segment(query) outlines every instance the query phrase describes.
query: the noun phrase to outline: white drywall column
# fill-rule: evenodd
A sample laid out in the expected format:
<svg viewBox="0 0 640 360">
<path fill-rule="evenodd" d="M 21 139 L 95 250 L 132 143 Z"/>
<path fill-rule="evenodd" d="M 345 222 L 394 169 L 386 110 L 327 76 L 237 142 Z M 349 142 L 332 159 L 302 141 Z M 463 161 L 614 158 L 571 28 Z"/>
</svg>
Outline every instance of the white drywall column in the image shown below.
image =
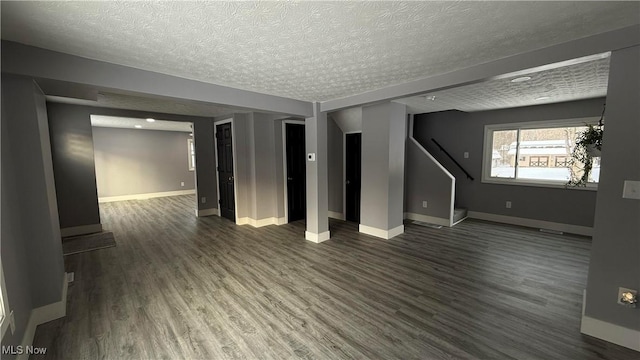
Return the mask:
<svg viewBox="0 0 640 360">
<path fill-rule="evenodd" d="M 305 234 L 306 239 L 313 242 L 319 243 L 330 238 L 328 219 L 328 162 L 327 139 L 327 114 L 320 111 L 320 106 L 317 102 L 313 104 L 313 116 L 305 119 L 305 139 L 307 156 L 306 169 L 306 195 L 307 217 L 307 228 Z M 315 160 L 309 160 L 309 154 L 314 154 Z"/>
<path fill-rule="evenodd" d="M 404 172 L 406 127 L 406 106 L 398 103 L 385 103 L 364 107 L 362 111 L 362 151 L 361 222 L 358 231 L 374 236 L 389 239 L 404 232 L 403 217 Z"/>
<path fill-rule="evenodd" d="M 640 309 L 617 305 L 618 287 L 640 290 L 640 199 L 623 198 L 624 181 L 640 181 L 640 144 L 637 140 L 640 133 L 640 107 L 637 102 L 640 97 L 640 45 L 628 48 L 612 52 L 611 57 L 600 176 L 597 197 L 591 255 L 587 288 L 585 313 L 582 320 L 582 332 L 589 335 L 640 351 Z"/>
</svg>

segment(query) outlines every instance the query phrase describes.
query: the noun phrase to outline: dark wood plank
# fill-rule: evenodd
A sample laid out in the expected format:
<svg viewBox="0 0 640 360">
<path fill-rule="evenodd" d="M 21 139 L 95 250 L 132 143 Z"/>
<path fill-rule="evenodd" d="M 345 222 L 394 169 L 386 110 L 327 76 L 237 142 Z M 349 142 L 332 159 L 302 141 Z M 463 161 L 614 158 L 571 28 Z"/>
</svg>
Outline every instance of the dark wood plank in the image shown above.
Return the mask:
<svg viewBox="0 0 640 360">
<path fill-rule="evenodd" d="M 75 272 L 76 280 L 68 290 L 68 317 L 39 326 L 33 345 L 49 348 L 45 359 L 175 359 L 273 359 L 290 358 L 323 359 L 376 358 L 421 359 L 639 359 L 640 353 L 579 334 L 582 294 L 585 285 L 591 244 L 588 238 L 547 234 L 529 229 L 468 220 L 453 228 L 435 229 L 408 224 L 404 235 L 387 241 L 357 233 L 357 224 L 331 220 L 332 239 L 319 245 L 303 240 L 304 223 L 258 228 L 237 225 L 217 217 L 193 218 L 194 196 L 175 197 L 101 204 L 101 214 L 105 228 L 115 233 L 117 247 L 64 257 L 66 270 Z"/>
</svg>

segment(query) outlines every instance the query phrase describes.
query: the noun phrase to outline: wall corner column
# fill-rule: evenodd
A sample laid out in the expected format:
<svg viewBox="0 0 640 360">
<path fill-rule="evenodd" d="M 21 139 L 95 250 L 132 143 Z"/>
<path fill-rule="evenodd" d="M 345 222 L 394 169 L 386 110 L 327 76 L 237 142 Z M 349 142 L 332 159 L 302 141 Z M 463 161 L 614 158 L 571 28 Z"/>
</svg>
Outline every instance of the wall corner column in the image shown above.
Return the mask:
<svg viewBox="0 0 640 360">
<path fill-rule="evenodd" d="M 327 116 L 326 112 L 321 112 L 319 103 L 315 102 L 313 105 L 313 116 L 305 119 L 305 143 L 307 156 L 306 167 L 306 191 L 307 225 L 305 233 L 305 239 L 317 243 L 322 242 L 330 238 L 328 218 L 328 160 L 327 137 Z M 310 155 L 315 158 L 309 159 Z"/>
</svg>

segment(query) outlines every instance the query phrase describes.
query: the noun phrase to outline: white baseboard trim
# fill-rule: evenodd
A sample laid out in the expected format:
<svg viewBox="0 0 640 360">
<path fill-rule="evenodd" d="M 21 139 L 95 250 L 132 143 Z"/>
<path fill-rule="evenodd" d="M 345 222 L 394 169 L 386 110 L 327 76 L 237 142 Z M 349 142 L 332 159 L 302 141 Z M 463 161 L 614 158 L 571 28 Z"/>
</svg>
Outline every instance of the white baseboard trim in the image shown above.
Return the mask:
<svg viewBox="0 0 640 360">
<path fill-rule="evenodd" d="M 60 229 L 61 237 L 68 237 L 89 234 L 96 233 L 104 231 L 101 224 L 91 224 L 89 225 L 85 225 L 73 227 L 62 228 Z"/>
<path fill-rule="evenodd" d="M 67 294 L 68 286 L 67 275 L 63 276 L 62 291 L 61 300 L 47 305 L 32 309 L 29 318 L 21 343 L 23 349 L 28 346 L 32 346 L 35 333 L 38 325 L 61 318 L 66 316 Z M 17 360 L 26 360 L 30 357 L 25 351 L 24 353 L 16 357 Z"/>
<path fill-rule="evenodd" d="M 144 200 L 152 198 L 174 196 L 195 194 L 196 192 L 194 188 L 189 190 L 184 190 L 161 192 L 151 193 L 137 194 L 117 196 L 105 197 L 99 197 L 97 202 L 102 203 L 119 201 L 134 200 Z"/>
<path fill-rule="evenodd" d="M 312 242 L 316 243 L 320 243 L 330 239 L 330 232 L 328 231 L 321 233 L 318 234 L 307 231 L 305 231 L 305 239 Z"/>
<path fill-rule="evenodd" d="M 210 216 L 219 215 L 219 213 L 218 208 L 211 208 L 209 209 L 204 209 L 200 210 L 196 209 L 195 212 L 197 217 L 201 217 Z"/>
<path fill-rule="evenodd" d="M 640 331 L 631 329 L 596 319 L 585 315 L 586 299 L 586 289 L 583 293 L 583 303 L 581 327 L 580 329 L 581 333 L 587 335 L 607 341 L 636 351 L 640 351 Z"/>
<path fill-rule="evenodd" d="M 449 227 L 450 225 L 449 219 L 436 217 L 425 215 L 414 213 L 405 212 L 404 215 L 404 219 L 406 219 L 425 222 L 427 223 Z"/>
<path fill-rule="evenodd" d="M 593 236 L 593 228 L 591 227 L 582 226 L 546 221 L 516 217 L 473 211 L 468 211 L 468 217 L 470 218 L 490 221 L 535 228 L 546 229 L 587 236 Z"/>
<path fill-rule="evenodd" d="M 236 218 L 236 225 L 245 225 L 247 224 L 257 228 L 257 227 L 261 227 L 271 225 L 281 225 L 286 223 L 286 218 L 282 217 L 283 218 L 272 217 L 260 219 L 255 219 L 247 217 Z"/>
<path fill-rule="evenodd" d="M 331 211 L 328 211 L 328 217 L 340 220 L 345 220 L 345 216 L 343 213 Z"/>
<path fill-rule="evenodd" d="M 389 230 L 385 230 L 360 224 L 359 227 L 359 232 L 370 235 L 385 239 L 390 239 L 403 233 L 404 233 L 404 224 Z"/>
</svg>

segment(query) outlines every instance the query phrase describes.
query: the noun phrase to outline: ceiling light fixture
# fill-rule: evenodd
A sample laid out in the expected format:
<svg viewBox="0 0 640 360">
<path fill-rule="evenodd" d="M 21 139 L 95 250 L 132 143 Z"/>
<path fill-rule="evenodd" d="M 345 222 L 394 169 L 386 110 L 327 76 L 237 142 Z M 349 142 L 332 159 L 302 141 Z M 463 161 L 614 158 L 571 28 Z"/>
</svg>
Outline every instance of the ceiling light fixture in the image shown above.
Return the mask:
<svg viewBox="0 0 640 360">
<path fill-rule="evenodd" d="M 425 96 L 425 99 L 427 100 L 434 101 L 436 100 L 436 96 L 434 95 L 429 95 Z"/>
<path fill-rule="evenodd" d="M 518 77 L 511 80 L 512 83 L 516 83 L 528 81 L 532 79 L 530 76 L 521 76 L 523 77 Z"/>
<path fill-rule="evenodd" d="M 155 119 L 151 118 L 147 118 L 146 121 L 152 123 L 156 121 Z"/>
<path fill-rule="evenodd" d="M 548 96 L 543 96 L 535 98 L 536 101 L 547 100 L 551 98 Z"/>
<path fill-rule="evenodd" d="M 134 127 L 139 129 L 142 128 L 142 125 L 135 125 Z"/>
</svg>

